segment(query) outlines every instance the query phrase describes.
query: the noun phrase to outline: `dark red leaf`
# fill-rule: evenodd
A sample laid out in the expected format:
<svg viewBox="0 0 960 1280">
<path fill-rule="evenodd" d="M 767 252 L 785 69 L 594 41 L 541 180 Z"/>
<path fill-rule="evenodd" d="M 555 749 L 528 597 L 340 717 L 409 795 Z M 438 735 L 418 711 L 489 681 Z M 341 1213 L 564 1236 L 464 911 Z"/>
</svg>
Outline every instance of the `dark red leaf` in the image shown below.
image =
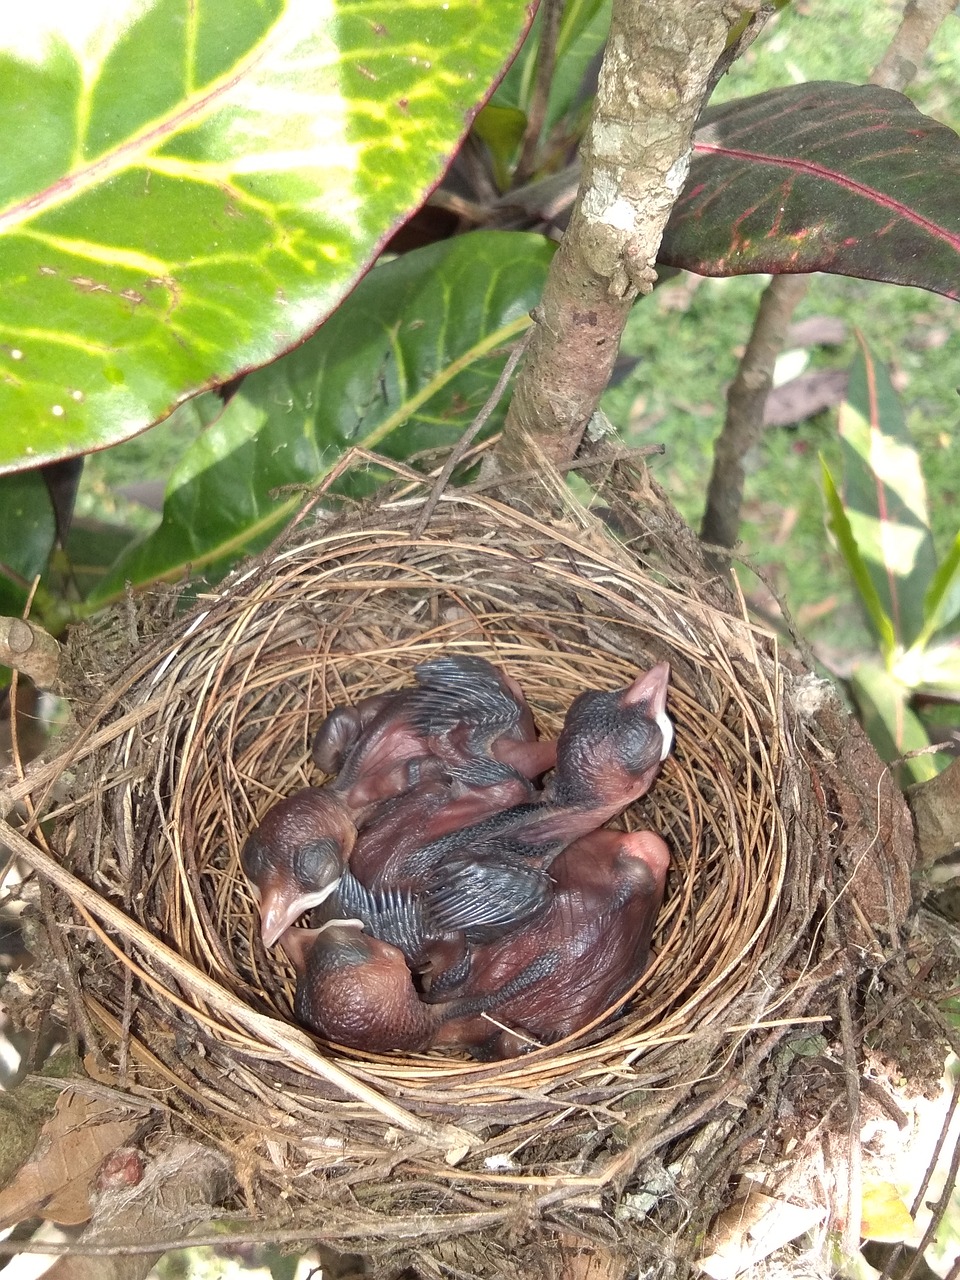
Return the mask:
<svg viewBox="0 0 960 1280">
<path fill-rule="evenodd" d="M 954 131 L 920 113 L 906 97 L 889 89 L 814 81 L 725 104 L 705 113 L 696 135 L 690 176 L 668 225 L 659 256 L 662 263 L 717 277 L 750 273 L 805 273 L 818 271 L 917 286 L 957 299 L 960 295 L 960 139 Z"/>
</svg>

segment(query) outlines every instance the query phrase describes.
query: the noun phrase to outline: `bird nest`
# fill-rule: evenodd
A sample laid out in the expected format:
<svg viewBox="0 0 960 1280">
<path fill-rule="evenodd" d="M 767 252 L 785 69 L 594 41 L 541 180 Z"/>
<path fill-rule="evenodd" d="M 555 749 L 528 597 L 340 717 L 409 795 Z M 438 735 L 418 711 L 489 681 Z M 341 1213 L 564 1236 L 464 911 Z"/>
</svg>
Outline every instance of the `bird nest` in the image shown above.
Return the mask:
<svg viewBox="0 0 960 1280">
<path fill-rule="evenodd" d="M 785 1043 L 818 1031 L 837 1037 L 837 988 L 881 961 L 905 911 L 911 840 L 900 798 L 826 686 L 781 654 L 773 634 L 754 626 L 645 473 L 621 469 L 600 518 L 559 499 L 549 516 L 464 491 L 447 492 L 424 527 L 426 492 L 413 484 L 376 505 L 309 514 L 268 554 L 171 617 L 129 664 L 118 636 L 136 625 L 131 611 L 73 648 L 74 694 L 85 691 L 88 708 L 68 748 L 24 787 L 35 816 L 54 819 L 30 835 L 74 925 L 62 983 L 72 992 L 71 1007 L 125 1086 L 157 1091 L 181 1122 L 234 1153 L 246 1213 L 363 1250 L 445 1249 L 448 1265 L 477 1274 L 535 1273 L 526 1251 L 541 1232 L 570 1232 L 657 1253 L 669 1232 L 689 1259 L 751 1136 L 772 1123 Z M 291 1024 L 294 972 L 280 953 L 263 951 L 254 901 L 238 860 L 247 833 L 280 797 L 322 780 L 310 758 L 311 735 L 333 706 L 409 685 L 414 664 L 441 651 L 483 655 L 521 682 L 543 735 L 557 733 L 571 700 L 584 689 L 621 687 L 656 661 L 671 663 L 669 705 L 677 743 L 653 789 L 623 820 L 662 833 L 673 857 L 650 965 L 626 1007 L 574 1038 L 490 1065 L 457 1054 L 373 1055 L 326 1046 Z M 484 1249 L 457 1253 L 480 1231 Z"/>
</svg>

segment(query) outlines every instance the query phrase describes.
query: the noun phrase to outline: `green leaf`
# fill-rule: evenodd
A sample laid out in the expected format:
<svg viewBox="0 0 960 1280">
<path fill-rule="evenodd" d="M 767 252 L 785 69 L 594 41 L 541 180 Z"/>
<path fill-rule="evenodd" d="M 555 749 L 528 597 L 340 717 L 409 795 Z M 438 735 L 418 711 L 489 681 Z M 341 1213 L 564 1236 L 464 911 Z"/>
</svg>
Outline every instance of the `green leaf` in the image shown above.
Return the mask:
<svg viewBox="0 0 960 1280">
<path fill-rule="evenodd" d="M 924 626 L 917 641 L 917 645 L 923 645 L 939 630 L 951 623 L 960 613 L 960 532 L 958 532 L 950 549 L 934 574 L 924 600 Z"/>
<path fill-rule="evenodd" d="M 888 659 L 892 656 L 895 646 L 895 635 L 892 622 L 885 609 L 860 551 L 835 483 L 825 459 L 820 455 L 824 493 L 827 510 L 827 525 L 836 540 L 881 646 L 884 657 Z"/>
<path fill-rule="evenodd" d="M 927 748 L 931 744 L 922 723 L 908 705 L 910 693 L 902 683 L 881 667 L 865 663 L 857 666 L 851 676 L 851 688 L 864 728 L 882 759 L 891 763 L 908 752 Z M 924 781 L 936 775 L 939 769 L 934 755 L 928 754 L 905 761 L 901 767 L 908 783 Z"/>
<path fill-rule="evenodd" d="M 39 471 L 33 470 L 0 477 L 0 614 L 19 617 L 26 602 L 32 580 L 45 568 L 56 538 L 55 518 L 45 482 Z"/>
<path fill-rule="evenodd" d="M 526 116 L 516 108 L 499 106 L 489 101 L 474 121 L 474 132 L 487 146 L 494 161 L 496 182 L 502 191 L 509 183 L 511 162 L 523 137 L 526 124 Z"/>
<path fill-rule="evenodd" d="M 919 457 L 907 429 L 903 413 L 883 363 L 876 361 L 859 334 L 860 351 L 851 370 L 847 392 L 839 413 L 839 430 L 842 448 L 844 506 L 853 535 L 884 610 L 892 622 L 896 641 L 903 649 L 910 646 L 923 628 L 926 593 L 936 570 L 936 557 L 929 525 L 925 487 Z"/>
<path fill-rule="evenodd" d="M 943 644 L 931 646 L 915 654 L 905 654 L 903 663 L 913 688 L 934 693 L 960 703 L 960 641 L 954 640 Z M 896 672 L 900 675 L 900 663 Z"/>
<path fill-rule="evenodd" d="M 409 253 L 372 271 L 312 339 L 284 358 L 246 378 L 217 421 L 206 428 L 169 481 L 161 526 L 122 559 L 93 597 L 101 601 L 118 593 L 127 579 L 136 584 L 181 577 L 190 567 L 216 577 L 243 553 L 265 546 L 302 502 L 302 493 L 278 492 L 285 486 L 316 486 L 346 449 L 355 445 L 405 459 L 419 451 L 451 446 L 473 419 L 494 385 L 513 340 L 530 324 L 528 313 L 539 299 L 554 246 L 542 236 L 514 232 L 476 232 Z M 509 398 L 505 395 L 486 430 L 497 430 Z"/>
<path fill-rule="evenodd" d="M 558 36 L 555 67 L 552 78 L 544 129 L 546 135 L 577 106 L 586 69 L 602 48 L 609 31 L 611 0 L 566 0 Z M 526 116 L 529 109 L 536 76 L 542 14 L 538 14 L 527 40 L 492 98 L 492 103 L 500 107 L 517 109 Z"/>
<path fill-rule="evenodd" d="M 71 7 L 40 0 L 10 16 L 0 31 L 0 121 L 4 143 L 0 201 L 0 469 L 17 468 L 113 443 L 145 428 L 190 395 L 271 360 L 300 341 L 334 309 L 389 236 L 434 186 L 531 18 L 525 0 L 453 0 L 427 5 L 397 0 L 241 0 L 216 5 L 197 0 L 85 0 Z"/>
</svg>

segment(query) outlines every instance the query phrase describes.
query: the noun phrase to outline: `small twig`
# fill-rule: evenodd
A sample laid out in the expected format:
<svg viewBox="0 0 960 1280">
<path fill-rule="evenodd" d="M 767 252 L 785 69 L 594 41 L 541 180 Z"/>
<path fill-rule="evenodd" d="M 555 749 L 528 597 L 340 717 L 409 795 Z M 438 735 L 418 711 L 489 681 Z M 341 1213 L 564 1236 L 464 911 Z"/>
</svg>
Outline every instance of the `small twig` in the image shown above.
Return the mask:
<svg viewBox="0 0 960 1280">
<path fill-rule="evenodd" d="M 62 939 L 53 905 L 52 893 L 46 882 L 41 878 L 39 885 L 41 907 L 45 932 L 58 967 L 61 981 L 74 1021 L 74 1030 L 80 1034 L 86 1051 L 92 1053 L 99 1064 L 103 1065 L 104 1060 L 97 1035 L 85 1007 L 80 985 L 70 957 Z"/>
<path fill-rule="evenodd" d="M 557 53 L 557 45 L 565 0 L 546 0 L 541 6 L 542 18 L 535 84 L 529 105 L 520 156 L 514 173 L 512 186 L 521 187 L 536 169 L 538 149 L 546 118 Z"/>
<path fill-rule="evenodd" d="M 927 1248 L 932 1243 L 949 1208 L 960 1170 L 960 1143 L 955 1143 L 950 1166 L 940 1194 L 932 1209 L 931 1217 L 911 1263 L 903 1273 L 903 1280 L 910 1280 L 918 1266 L 917 1259 L 922 1259 Z M 911 1215 L 915 1216 L 924 1204 L 931 1179 L 938 1164 L 960 1100 L 960 1078 L 955 1082 L 950 1106 L 945 1116 L 940 1134 L 931 1157 L 923 1180 L 910 1207 Z M 887 1270 L 894 1268 L 902 1250 L 902 1243 L 888 1261 L 883 1274 L 887 1275 Z"/>
<path fill-rule="evenodd" d="M 318 1241 L 335 1244 L 339 1241 L 352 1240 L 368 1241 L 372 1238 L 415 1240 L 465 1234 L 490 1228 L 508 1221 L 516 1212 L 510 1208 L 472 1213 L 420 1216 L 413 1220 L 390 1221 L 378 1218 L 353 1224 L 340 1222 L 323 1226 L 305 1223 L 295 1229 L 186 1234 L 150 1241 L 140 1239 L 108 1244 L 87 1244 L 81 1241 L 57 1243 L 0 1240 L 0 1257 L 22 1253 L 31 1254 L 106 1257 L 163 1253 L 182 1248 L 213 1247 L 220 1248 L 245 1244 L 294 1244 Z"/>
<path fill-rule="evenodd" d="M 853 1029 L 853 1021 L 848 988 L 844 986 L 839 993 L 839 1018 L 847 1091 L 848 1113 L 847 1209 L 845 1218 L 842 1247 L 846 1257 L 853 1258 L 858 1253 L 860 1239 L 862 1188 L 862 1165 L 860 1087 L 860 1075 Z"/>
<path fill-rule="evenodd" d="M 805 276 L 780 276 L 774 278 L 763 293 L 750 338 L 734 379 L 728 389 L 725 421 L 716 442 L 714 458 L 700 534 L 702 541 L 725 547 L 733 547 L 738 539 L 744 480 L 744 456 L 762 437 L 764 407 L 771 387 L 775 362 L 784 345 L 786 333 L 796 306 L 807 291 L 808 282 Z"/>
<path fill-rule="evenodd" d="M 474 420 L 451 451 L 412 530 L 412 537 L 419 537 L 427 526 L 453 472 L 462 460 L 474 440 L 489 419 L 501 398 L 510 379 L 531 340 L 534 329 L 526 331 L 515 345 L 492 392 Z"/>
</svg>

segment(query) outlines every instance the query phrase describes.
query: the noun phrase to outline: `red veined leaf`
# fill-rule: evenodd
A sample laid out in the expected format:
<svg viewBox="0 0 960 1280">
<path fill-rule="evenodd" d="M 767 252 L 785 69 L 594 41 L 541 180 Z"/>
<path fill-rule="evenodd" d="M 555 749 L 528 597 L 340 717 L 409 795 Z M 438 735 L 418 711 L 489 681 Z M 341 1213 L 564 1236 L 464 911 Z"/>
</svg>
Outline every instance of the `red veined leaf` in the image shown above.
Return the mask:
<svg viewBox="0 0 960 1280">
<path fill-rule="evenodd" d="M 885 88 L 829 82 L 814 82 L 770 91 L 706 111 L 697 130 L 690 175 L 665 232 L 659 261 L 709 276 L 825 272 L 921 287 L 955 299 L 960 295 L 960 139 L 954 131 L 922 114 L 905 96 Z"/>
</svg>

